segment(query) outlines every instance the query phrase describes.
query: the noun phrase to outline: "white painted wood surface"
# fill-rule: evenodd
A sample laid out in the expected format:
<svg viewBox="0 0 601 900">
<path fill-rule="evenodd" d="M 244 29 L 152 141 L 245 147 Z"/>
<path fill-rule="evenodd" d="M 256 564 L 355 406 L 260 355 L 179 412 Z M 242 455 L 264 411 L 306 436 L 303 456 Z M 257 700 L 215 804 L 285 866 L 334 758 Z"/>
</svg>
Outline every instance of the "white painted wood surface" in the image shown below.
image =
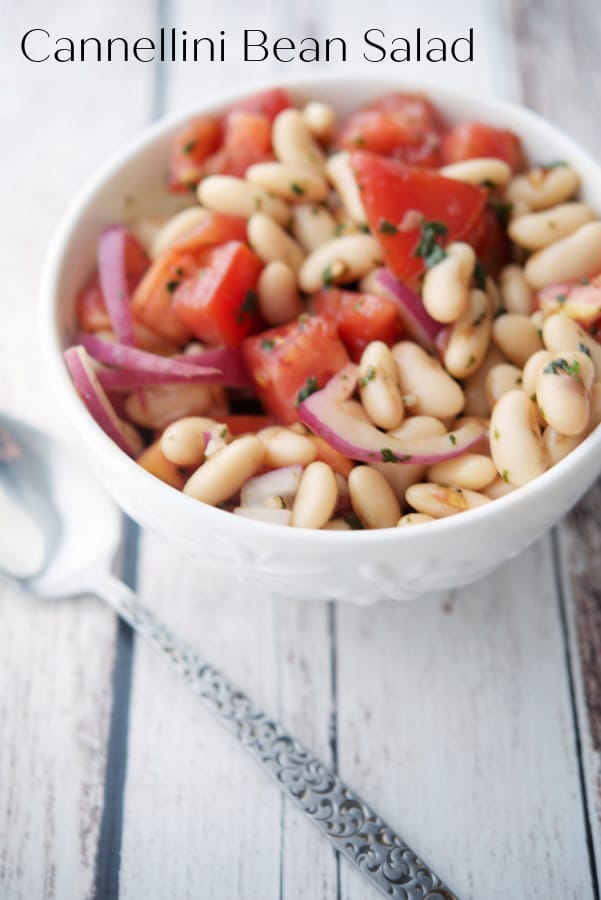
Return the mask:
<svg viewBox="0 0 601 900">
<path fill-rule="evenodd" d="M 591 596 L 596 569 L 584 550 L 599 535 L 590 503 L 576 523 L 562 528 L 562 541 L 572 548 L 563 580 L 565 596 L 558 596 L 553 542 L 548 536 L 481 585 L 407 605 L 386 604 L 372 609 L 292 604 L 283 597 L 243 597 L 223 579 L 210 581 L 149 534 L 141 538 L 138 585 L 143 598 L 330 763 L 416 847 L 463 899 L 593 898 L 596 890 L 587 843 L 587 821 L 594 848 L 599 849 L 598 749 L 594 747 L 588 671 L 580 667 L 586 635 L 579 626 L 579 598 Z M 93 600 L 45 606 L 3 583 L 0 587 L 3 645 L 0 663 L 0 898 L 68 898 L 94 895 L 145 898 L 364 900 L 377 896 L 320 838 L 143 645 L 135 648 L 128 728 L 116 752 L 115 715 L 125 698 L 111 689 L 114 662 L 127 690 L 127 648 L 117 647 L 113 616 Z M 230 37 L 245 27 L 261 27 L 275 35 L 344 34 L 355 44 L 368 26 L 399 35 L 421 25 L 447 36 L 474 27 L 478 62 L 468 66 L 362 66 L 366 73 L 452 82 L 458 87 L 525 99 L 595 149 L 600 127 L 576 104 L 579 58 L 592 70 L 601 30 L 591 2 L 575 22 L 559 0 L 535 4 L 426 0 L 410 11 L 384 1 L 283 4 L 261 0 L 251 6 L 232 0 L 225 9 L 184 0 L 156 4 L 108 2 L 49 9 L 38 0 L 23 8 L 4 0 L 0 112 L 6 124 L 3 236 L 0 251 L 5 284 L 0 351 L 0 407 L 57 428 L 57 412 L 38 371 L 23 354 L 35 330 L 35 290 L 42 254 L 57 216 L 85 176 L 154 114 L 190 105 L 205 93 L 247 81 L 287 75 L 295 66 L 198 65 L 38 67 L 18 59 L 18 40 L 25 29 L 39 24 L 55 34 L 149 34 L 162 24 L 205 34 L 224 28 Z M 127 762 L 122 798 L 113 768 Z"/>
</svg>

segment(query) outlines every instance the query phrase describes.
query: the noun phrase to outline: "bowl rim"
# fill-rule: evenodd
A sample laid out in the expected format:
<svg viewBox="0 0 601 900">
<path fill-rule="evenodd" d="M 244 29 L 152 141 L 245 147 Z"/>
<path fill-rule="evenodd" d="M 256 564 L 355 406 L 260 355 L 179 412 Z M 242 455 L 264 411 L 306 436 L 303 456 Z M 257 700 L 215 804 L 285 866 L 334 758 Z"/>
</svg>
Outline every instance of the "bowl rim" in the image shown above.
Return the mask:
<svg viewBox="0 0 601 900">
<path fill-rule="evenodd" d="M 452 515 L 423 524 L 421 528 L 389 528 L 331 531 L 288 528 L 239 516 L 203 503 L 176 490 L 145 470 L 118 448 L 89 414 L 74 388 L 63 360 L 63 346 L 58 319 L 59 300 L 58 286 L 69 246 L 80 219 L 111 177 L 147 147 L 196 115 L 217 112 L 229 104 L 265 89 L 281 87 L 303 95 L 322 89 L 348 91 L 355 84 L 383 93 L 394 90 L 426 93 L 444 111 L 445 103 L 478 109 L 478 116 L 490 112 L 496 117 L 509 119 L 507 125 L 524 137 L 533 129 L 566 148 L 569 155 L 575 157 L 597 176 L 601 187 L 601 167 L 587 150 L 540 115 L 522 105 L 472 92 L 439 86 L 424 80 L 356 74 L 346 75 L 331 72 L 314 75 L 298 74 L 255 81 L 242 90 L 231 88 L 206 95 L 202 100 L 158 119 L 120 147 L 86 180 L 68 205 L 55 230 L 46 252 L 38 291 L 40 336 L 45 367 L 50 374 L 59 402 L 81 443 L 101 454 L 125 476 L 141 479 L 140 486 L 177 515 L 177 508 L 183 503 L 190 517 L 196 507 L 199 525 L 210 523 L 212 516 L 215 526 L 224 526 L 228 520 L 232 534 L 237 530 L 241 537 L 256 536 L 276 539 L 296 546 L 327 542 L 355 546 L 358 540 L 364 545 L 378 542 L 406 544 L 434 534 L 443 538 L 449 529 L 456 533 L 466 528 L 477 528 L 502 513 L 511 515 L 521 507 L 538 502 L 552 483 L 568 478 L 584 459 L 597 455 L 601 472 L 601 426 L 597 428 L 564 458 L 536 478 L 506 495 L 469 511 L 469 515 Z"/>
</svg>

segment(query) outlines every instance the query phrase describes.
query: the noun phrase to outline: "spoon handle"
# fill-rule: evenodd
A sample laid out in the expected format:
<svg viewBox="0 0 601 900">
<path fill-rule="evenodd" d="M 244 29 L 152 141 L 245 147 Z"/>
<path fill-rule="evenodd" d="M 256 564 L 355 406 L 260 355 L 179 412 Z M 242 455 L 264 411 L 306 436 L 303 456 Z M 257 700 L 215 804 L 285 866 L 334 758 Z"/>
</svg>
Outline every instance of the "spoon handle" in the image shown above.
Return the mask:
<svg viewBox="0 0 601 900">
<path fill-rule="evenodd" d="M 276 780 L 281 790 L 299 807 L 335 848 L 357 866 L 369 882 L 388 897 L 408 900 L 459 900 L 440 879 L 407 845 L 386 822 L 350 788 L 276 721 L 261 710 L 242 692 L 182 641 L 137 600 L 133 592 L 115 576 L 109 573 L 95 589 L 131 627 L 157 651 L 269 775 Z"/>
</svg>

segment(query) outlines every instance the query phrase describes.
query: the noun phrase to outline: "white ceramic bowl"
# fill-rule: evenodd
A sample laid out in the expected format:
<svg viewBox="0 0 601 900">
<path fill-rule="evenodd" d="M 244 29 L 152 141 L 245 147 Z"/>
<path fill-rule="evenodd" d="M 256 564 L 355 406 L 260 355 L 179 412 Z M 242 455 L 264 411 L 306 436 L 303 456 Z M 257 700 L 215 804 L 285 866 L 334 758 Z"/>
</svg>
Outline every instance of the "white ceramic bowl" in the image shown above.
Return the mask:
<svg viewBox="0 0 601 900">
<path fill-rule="evenodd" d="M 161 188 L 170 137 L 176 128 L 194 114 L 217 111 L 238 96 L 232 93 L 156 124 L 111 160 L 90 181 L 67 212 L 49 251 L 41 288 L 43 342 L 55 390 L 95 472 L 123 509 L 143 526 L 156 532 L 205 567 L 226 570 L 242 583 L 296 598 L 369 602 L 382 598 L 408 599 L 433 590 L 455 587 L 480 578 L 526 546 L 552 525 L 580 498 L 601 471 L 601 428 L 597 430 L 564 460 L 528 485 L 479 509 L 414 528 L 343 532 L 306 531 L 259 523 L 205 505 L 163 484 L 120 451 L 95 423 L 77 396 L 63 362 L 62 353 L 74 331 L 75 295 L 94 267 L 96 242 L 101 229 L 109 223 L 129 221 L 138 215 L 156 213 L 171 201 Z M 439 89 L 424 88 L 450 122 L 474 118 L 517 131 L 532 161 L 569 160 L 581 175 L 585 199 L 601 212 L 601 168 L 570 139 L 532 113 L 511 105 Z M 343 113 L 394 89 L 415 89 L 416 85 L 363 78 L 315 78 L 286 83 L 296 100 L 324 99 Z"/>
</svg>

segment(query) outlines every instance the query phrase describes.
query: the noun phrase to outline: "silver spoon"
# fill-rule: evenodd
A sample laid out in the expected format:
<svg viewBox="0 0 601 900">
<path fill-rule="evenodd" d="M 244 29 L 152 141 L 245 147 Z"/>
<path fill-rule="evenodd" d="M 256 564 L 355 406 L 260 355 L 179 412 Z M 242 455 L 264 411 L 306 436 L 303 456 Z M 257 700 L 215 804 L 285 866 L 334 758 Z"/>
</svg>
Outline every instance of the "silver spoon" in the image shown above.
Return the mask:
<svg viewBox="0 0 601 900">
<path fill-rule="evenodd" d="M 0 416 L 0 524 L 0 572 L 20 582 L 39 597 L 50 598 L 92 593 L 105 600 L 181 676 L 196 695 L 233 735 L 339 851 L 360 869 L 367 879 L 388 897 L 410 900 L 458 900 L 439 878 L 369 806 L 299 742 L 183 642 L 138 601 L 132 591 L 110 571 L 121 539 L 122 519 L 119 510 L 100 485 L 69 449 L 35 428 L 6 416 Z"/>
</svg>

